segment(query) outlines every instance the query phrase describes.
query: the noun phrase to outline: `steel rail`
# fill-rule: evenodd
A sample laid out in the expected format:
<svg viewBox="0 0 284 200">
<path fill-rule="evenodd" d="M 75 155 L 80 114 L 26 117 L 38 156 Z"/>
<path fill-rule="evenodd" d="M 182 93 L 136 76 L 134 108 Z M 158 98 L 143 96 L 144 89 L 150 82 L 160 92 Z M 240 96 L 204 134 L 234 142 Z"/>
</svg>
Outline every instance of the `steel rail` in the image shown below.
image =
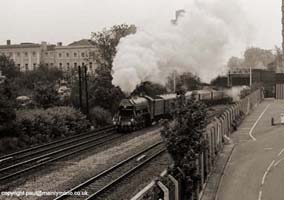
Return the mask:
<svg viewBox="0 0 284 200">
<path fill-rule="evenodd" d="M 23 154 L 24 153 L 33 151 L 41 148 L 48 147 L 48 146 L 56 144 L 70 140 L 82 137 L 83 136 L 94 134 L 96 135 L 101 133 L 101 132 L 109 130 L 114 130 L 115 127 L 113 126 L 106 126 L 108 127 L 103 127 L 96 130 L 86 132 L 86 133 L 74 135 L 74 136 L 67 137 L 62 139 L 51 142 L 45 144 L 39 145 L 22 150 L 18 151 L 8 154 L 4 155 L 0 157 L 0 161 L 3 160 L 7 160 L 7 158 L 13 157 L 17 155 Z"/>
<path fill-rule="evenodd" d="M 149 158 L 145 160 L 141 163 L 128 171 L 122 175 L 105 186 L 98 191 L 94 193 L 84 200 L 89 200 L 94 199 L 99 196 L 103 194 L 105 192 L 110 188 L 112 187 L 119 182 L 120 182 L 124 179 L 131 174 L 135 172 L 142 167 L 147 164 L 155 158 L 160 155 L 166 151 L 166 149 L 165 148 L 160 150 L 153 155 L 149 157 Z"/>
<path fill-rule="evenodd" d="M 158 142 L 152 145 L 129 157 L 123 160 L 107 169 L 101 172 L 93 177 L 78 185 L 74 187 L 64 194 L 63 194 L 60 196 L 55 198 L 54 200 L 61 200 L 70 197 L 68 194 L 72 193 L 81 189 L 87 186 L 104 177 L 118 169 L 131 161 L 135 158 L 136 158 L 145 153 L 149 151 L 162 144 L 164 143 L 161 141 Z M 147 163 L 155 157 L 151 157 L 147 159 L 144 161 L 142 162 L 145 164 Z M 160 153 L 165 151 L 165 148 L 164 148 L 158 152 L 160 152 Z M 142 163 L 138 165 L 140 168 Z M 137 168 L 135 167 L 135 169 L 139 169 Z M 159 155 L 154 154 L 157 156 Z M 131 171 L 133 169 L 132 167 Z"/>
<path fill-rule="evenodd" d="M 77 150 L 69 152 L 60 156 L 46 160 L 43 160 L 43 162 L 31 166 L 18 171 L 12 173 L 2 177 L 0 177 L 0 181 L 3 181 L 12 178 L 29 171 L 33 169 L 37 168 L 52 162 L 65 158 L 71 155 L 76 154 L 80 152 L 85 151 L 92 148 L 97 147 L 99 146 L 97 145 L 102 145 L 108 142 L 118 138 L 122 136 L 120 135 L 108 135 L 111 136 L 111 137 L 99 142 L 93 141 L 94 143 Z M 3 174 L 4 169 L 1 169 Z M 16 167 L 11 167 L 14 168 Z"/>
<path fill-rule="evenodd" d="M 23 153 L 21 153 L 16 157 L 10 157 L 12 158 L 5 160 L 6 159 L 2 160 L 7 162 L 4 162 L 0 163 L 0 166 L 6 165 L 12 162 L 14 162 L 33 156 L 57 149 L 61 148 L 61 149 L 66 146 L 75 143 L 83 141 L 87 140 L 85 139 L 95 138 L 99 136 L 101 136 L 105 134 L 110 133 L 110 131 L 114 131 L 112 129 L 108 129 L 103 131 L 97 132 L 94 134 L 89 134 L 82 137 L 75 138 L 68 140 L 67 140 L 62 143 L 57 144 L 44 147 L 34 152 L 32 151 L 27 154 Z M 1 173 L 1 168 L 0 171 Z"/>
</svg>

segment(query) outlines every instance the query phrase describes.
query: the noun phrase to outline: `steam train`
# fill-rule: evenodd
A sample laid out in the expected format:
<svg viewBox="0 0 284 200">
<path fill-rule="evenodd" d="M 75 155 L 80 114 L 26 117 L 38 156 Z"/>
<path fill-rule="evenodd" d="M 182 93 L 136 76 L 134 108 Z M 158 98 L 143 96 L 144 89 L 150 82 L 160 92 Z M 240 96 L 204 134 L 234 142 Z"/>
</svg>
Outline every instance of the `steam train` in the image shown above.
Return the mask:
<svg viewBox="0 0 284 200">
<path fill-rule="evenodd" d="M 145 95 L 137 97 L 137 96 L 122 100 L 119 105 L 119 109 L 117 113 L 113 119 L 113 124 L 115 125 L 118 132 L 128 131 L 132 131 L 140 129 L 148 126 L 155 120 L 163 118 L 170 117 L 174 107 L 177 98 L 177 94 L 167 94 L 163 95 L 158 95 L 153 98 Z M 212 90 L 198 90 L 185 93 L 185 99 L 195 98 L 194 99 L 202 101 L 208 105 L 212 105 L 226 102 L 231 101 L 231 98 L 222 91 Z"/>
</svg>

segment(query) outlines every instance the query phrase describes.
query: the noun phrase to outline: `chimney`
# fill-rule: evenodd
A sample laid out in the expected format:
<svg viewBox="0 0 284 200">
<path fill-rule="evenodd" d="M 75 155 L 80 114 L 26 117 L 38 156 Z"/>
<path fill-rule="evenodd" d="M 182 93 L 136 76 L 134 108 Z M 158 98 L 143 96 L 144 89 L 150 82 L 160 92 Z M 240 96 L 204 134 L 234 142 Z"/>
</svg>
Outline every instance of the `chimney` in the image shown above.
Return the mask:
<svg viewBox="0 0 284 200">
<path fill-rule="evenodd" d="M 7 40 L 6 43 L 7 45 L 11 45 L 11 40 Z"/>
<path fill-rule="evenodd" d="M 41 43 L 41 47 L 43 51 L 46 51 L 47 49 L 47 42 L 43 41 Z"/>
<path fill-rule="evenodd" d="M 62 42 L 58 42 L 57 45 L 58 46 L 62 46 Z"/>
</svg>

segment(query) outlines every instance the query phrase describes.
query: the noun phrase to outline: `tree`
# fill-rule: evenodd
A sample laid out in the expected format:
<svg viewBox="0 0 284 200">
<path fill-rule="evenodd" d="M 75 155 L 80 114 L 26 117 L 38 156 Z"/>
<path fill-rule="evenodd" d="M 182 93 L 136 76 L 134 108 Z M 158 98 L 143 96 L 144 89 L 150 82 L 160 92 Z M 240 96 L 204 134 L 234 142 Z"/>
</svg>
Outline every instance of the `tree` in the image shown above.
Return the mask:
<svg viewBox="0 0 284 200">
<path fill-rule="evenodd" d="M 164 94 L 168 93 L 167 92 L 166 88 L 163 86 L 159 84 L 150 82 L 151 81 L 146 81 L 136 86 L 135 90 L 130 94 L 133 95 L 138 95 L 136 96 L 142 95 L 140 94 L 147 95 L 153 97 L 157 95 Z"/>
<path fill-rule="evenodd" d="M 206 126 L 206 106 L 201 102 L 195 101 L 192 97 L 190 101 L 185 101 L 184 95 L 180 95 L 180 96 L 177 100 L 176 110 L 175 110 L 173 122 L 165 121 L 163 124 L 162 135 L 166 143 L 167 149 L 173 160 L 175 166 L 172 173 L 176 173 L 178 169 L 182 169 L 186 177 L 187 193 L 191 193 L 196 190 L 197 184 L 200 180 L 195 163 L 198 156 L 201 153 L 207 148 L 207 144 L 203 134 Z"/>
<path fill-rule="evenodd" d="M 2 75 L 6 76 L 7 79 L 15 78 L 16 77 L 20 74 L 20 70 L 16 67 L 14 61 L 4 55 L 0 55 L 0 70 L 2 73 Z"/>
<path fill-rule="evenodd" d="M 113 60 L 115 56 L 117 51 L 116 48 L 119 42 L 122 37 L 125 37 L 130 34 L 134 34 L 136 31 L 136 27 L 133 25 L 129 25 L 131 26 L 124 24 L 120 25 L 116 25 L 112 27 L 109 29 L 103 29 L 103 31 L 102 32 L 98 32 L 92 33 L 92 41 L 97 48 L 97 52 L 94 52 L 94 56 L 93 56 L 96 63 L 100 66 L 102 66 L 107 67 L 111 69 L 112 67 Z"/>
<path fill-rule="evenodd" d="M 121 38 L 136 32 L 136 27 L 133 25 L 130 26 L 125 24 L 120 25 L 115 25 L 109 29 L 105 29 L 101 32 L 92 33 L 92 41 L 95 46 L 97 50 L 94 53 L 93 58 L 98 66 L 95 71 L 95 77 L 89 79 L 89 90 L 90 98 L 89 96 L 90 107 L 101 107 L 114 113 L 119 105 L 121 99 L 125 97 L 123 93 L 119 87 L 115 87 L 112 83 L 113 78 L 111 73 L 112 71 L 112 63 L 117 51 L 116 48 Z"/>
<path fill-rule="evenodd" d="M 201 81 L 199 77 L 195 75 L 190 72 L 185 72 L 181 74 L 177 74 L 176 72 L 176 76 L 173 72 L 169 77 L 168 75 L 166 86 L 170 91 L 173 91 L 174 89 L 174 77 L 175 75 L 176 91 L 184 90 L 185 91 L 190 91 L 200 89 L 201 85 L 202 85 Z"/>
<path fill-rule="evenodd" d="M 224 76 L 219 76 L 217 77 L 211 81 L 211 85 L 219 87 L 227 87 L 228 83 L 227 84 L 228 80 L 228 77 Z"/>
<path fill-rule="evenodd" d="M 44 82 L 38 82 L 38 83 L 35 87 L 33 98 L 36 103 L 39 107 L 47 108 L 51 107 L 56 106 L 59 104 L 60 100 L 60 98 L 57 91 L 56 91 L 54 86 L 52 83 Z"/>
<path fill-rule="evenodd" d="M 57 81 L 64 78 L 63 72 L 59 69 L 54 67 L 48 67 L 44 65 L 40 65 L 37 69 L 29 71 L 23 73 L 21 77 L 20 78 L 19 83 L 23 88 L 23 86 L 29 89 L 34 89 L 37 84 L 38 83 L 42 82 L 46 82 L 55 84 L 56 82 Z"/>
<path fill-rule="evenodd" d="M 16 117 L 16 116 L 14 108 L 15 106 L 13 96 L 9 84 L 8 80 L 3 80 L 1 81 L 0 82 L 0 134 L 1 132 L 0 137 L 2 137 L 6 135 L 11 135 L 9 134 L 13 133 L 13 123 Z"/>
<path fill-rule="evenodd" d="M 244 61 L 245 63 L 244 59 L 241 59 L 237 57 L 231 57 L 228 62 L 227 65 L 228 69 L 232 70 L 235 69 L 240 69 L 245 68 Z"/>
<path fill-rule="evenodd" d="M 120 87 L 115 87 L 112 83 L 112 79 L 113 79 L 111 74 L 110 69 L 102 66 L 98 66 L 95 71 L 95 77 L 90 79 L 89 82 L 89 95 L 90 108 L 99 106 L 113 113 L 116 112 L 117 109 L 121 99 L 125 97 Z"/>
<path fill-rule="evenodd" d="M 268 69 L 273 71 L 277 71 L 277 69 L 281 69 L 282 67 L 282 60 L 283 56 L 282 51 L 279 47 L 276 46 L 275 48 L 276 54 L 275 53 L 275 58 L 272 62 L 268 64 Z"/>
<path fill-rule="evenodd" d="M 274 61 L 275 57 L 271 51 L 272 50 L 268 50 L 257 48 L 250 48 L 245 51 L 244 55 L 245 61 L 244 59 L 244 64 L 247 68 L 251 67 L 252 68 L 262 68 L 266 69 L 268 65 L 269 64 Z"/>
</svg>

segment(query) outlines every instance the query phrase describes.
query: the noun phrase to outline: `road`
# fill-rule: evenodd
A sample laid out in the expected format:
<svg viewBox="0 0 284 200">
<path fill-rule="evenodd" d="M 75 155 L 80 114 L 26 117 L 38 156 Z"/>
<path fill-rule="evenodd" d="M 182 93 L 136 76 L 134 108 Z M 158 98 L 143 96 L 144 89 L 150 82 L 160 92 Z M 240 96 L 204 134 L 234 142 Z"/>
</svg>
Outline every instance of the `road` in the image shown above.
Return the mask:
<svg viewBox="0 0 284 200">
<path fill-rule="evenodd" d="M 238 131 L 232 134 L 232 139 L 236 146 L 225 170 L 224 175 L 220 184 L 219 191 L 217 195 L 217 200 L 284 200 L 284 125 L 271 126 L 271 118 L 274 117 L 279 123 L 280 119 L 280 113 L 284 113 L 284 101 L 265 100 L 246 118 L 239 128 Z"/>
</svg>

